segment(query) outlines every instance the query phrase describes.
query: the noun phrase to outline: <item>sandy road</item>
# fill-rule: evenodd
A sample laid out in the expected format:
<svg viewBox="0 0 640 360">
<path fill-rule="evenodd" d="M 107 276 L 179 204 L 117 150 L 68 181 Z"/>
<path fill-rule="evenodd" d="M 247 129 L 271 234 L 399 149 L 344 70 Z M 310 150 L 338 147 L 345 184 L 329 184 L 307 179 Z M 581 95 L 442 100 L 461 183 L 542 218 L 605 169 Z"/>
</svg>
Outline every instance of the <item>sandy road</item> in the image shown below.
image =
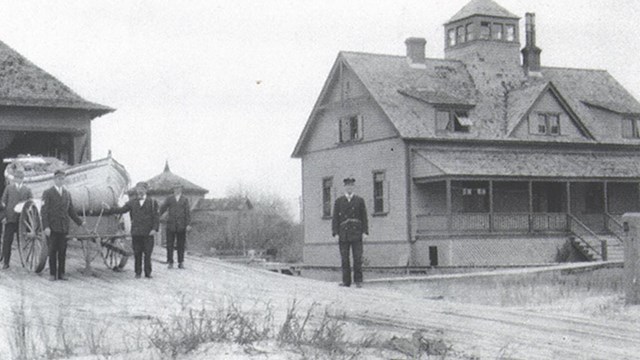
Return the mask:
<svg viewBox="0 0 640 360">
<path fill-rule="evenodd" d="M 8 271 L 0 272 L 0 312 L 7 315 L 23 301 L 30 312 L 42 317 L 45 323 L 54 324 L 61 311 L 80 323 L 94 323 L 103 321 L 125 326 L 141 319 L 165 315 L 185 304 L 196 307 L 204 305 L 214 307 L 221 302 L 234 301 L 248 307 L 258 303 L 270 303 L 276 316 L 282 316 L 292 301 L 297 300 L 304 307 L 314 303 L 344 314 L 347 320 L 374 329 L 424 330 L 428 333 L 443 339 L 457 350 L 476 355 L 483 359 L 494 359 L 501 352 L 513 358 L 534 359 L 640 359 L 640 324 L 590 319 L 582 316 L 549 314 L 519 309 L 453 303 L 409 297 L 374 285 L 360 289 L 339 287 L 334 284 L 297 277 L 292 277 L 209 259 L 188 257 L 186 270 L 168 270 L 159 262 L 154 262 L 154 279 L 133 279 L 132 264 L 127 265 L 126 271 L 119 273 L 108 271 L 96 258 L 94 276 L 83 275 L 79 271 L 82 266 L 78 249 L 70 250 L 68 270 L 71 280 L 51 282 L 46 275 L 37 276 L 15 267 Z M 11 316 L 5 316 L 0 319 L 0 327 L 6 331 L 11 324 Z M 8 342 L 3 340 L 0 344 L 0 354 L 8 354 Z M 163 249 L 155 249 L 159 260 Z"/>
</svg>

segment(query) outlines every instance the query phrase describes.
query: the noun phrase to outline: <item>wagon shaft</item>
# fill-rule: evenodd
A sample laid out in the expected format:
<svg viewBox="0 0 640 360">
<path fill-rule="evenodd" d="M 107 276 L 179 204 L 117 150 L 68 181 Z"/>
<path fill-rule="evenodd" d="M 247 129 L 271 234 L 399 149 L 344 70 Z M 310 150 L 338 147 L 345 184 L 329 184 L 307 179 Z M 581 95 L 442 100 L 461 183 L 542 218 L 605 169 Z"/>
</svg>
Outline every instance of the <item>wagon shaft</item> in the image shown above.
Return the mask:
<svg viewBox="0 0 640 360">
<path fill-rule="evenodd" d="M 131 256 L 132 254 L 124 249 L 118 246 L 112 244 L 110 243 L 104 242 L 100 245 L 110 250 L 123 256 Z"/>
</svg>

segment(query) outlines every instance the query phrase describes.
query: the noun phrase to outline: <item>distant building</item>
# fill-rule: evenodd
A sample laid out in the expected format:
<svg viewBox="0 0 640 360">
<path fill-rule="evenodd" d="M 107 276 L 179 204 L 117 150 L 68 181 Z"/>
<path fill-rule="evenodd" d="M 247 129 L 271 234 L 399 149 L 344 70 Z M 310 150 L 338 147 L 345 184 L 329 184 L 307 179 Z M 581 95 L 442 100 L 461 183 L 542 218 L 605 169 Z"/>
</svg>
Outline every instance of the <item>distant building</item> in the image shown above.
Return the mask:
<svg viewBox="0 0 640 360">
<path fill-rule="evenodd" d="M 195 206 L 209 191 L 171 172 L 169 165 L 167 161 L 163 172 L 156 176 L 146 181 L 149 186 L 148 196 L 158 201 L 160 206 L 168 196 L 172 196 L 174 186 L 179 185 L 183 185 L 183 194 L 188 200 L 193 210 Z M 161 244 L 166 244 L 166 236 L 165 228 L 167 212 L 161 218 L 161 223 L 160 240 Z"/>
<path fill-rule="evenodd" d="M 13 158 L 20 154 L 28 154 L 55 157 L 72 165 L 91 160 L 91 120 L 115 110 L 112 108 L 85 100 L 64 84 L 48 73 L 38 67 L 4 43 L 0 42 L 0 106 L 0 159 Z M 4 186 L 4 169 L 6 165 L 0 161 L 0 192 Z"/>
<path fill-rule="evenodd" d="M 192 212 L 192 230 L 189 236 L 189 248 L 202 253 L 209 254 L 222 251 L 241 250 L 246 250 L 243 242 L 251 235 L 247 232 L 251 229 L 250 222 L 254 220 L 249 215 L 253 208 L 252 202 L 245 198 L 226 198 L 224 199 L 200 199 L 195 205 Z"/>
<path fill-rule="evenodd" d="M 304 239 L 304 262 L 313 265 L 340 265 L 336 241 L 331 236 L 332 203 L 342 190 L 342 179 L 350 174 L 356 178 L 356 192 L 364 197 L 370 214 L 370 236 L 365 244 L 365 264 L 378 266 L 526 264 L 554 262 L 558 251 L 568 240 L 587 258 L 597 260 L 620 250 L 620 214 L 640 210 L 640 103 L 606 71 L 541 66 L 541 50 L 536 45 L 535 14 L 526 14 L 526 44 L 521 50 L 519 17 L 490 0 L 472 0 L 444 24 L 445 59 L 426 58 L 424 38 L 407 38 L 405 57 L 340 51 L 292 155 L 302 159 Z M 607 240 L 609 248 L 603 249 L 601 240 Z"/>
</svg>

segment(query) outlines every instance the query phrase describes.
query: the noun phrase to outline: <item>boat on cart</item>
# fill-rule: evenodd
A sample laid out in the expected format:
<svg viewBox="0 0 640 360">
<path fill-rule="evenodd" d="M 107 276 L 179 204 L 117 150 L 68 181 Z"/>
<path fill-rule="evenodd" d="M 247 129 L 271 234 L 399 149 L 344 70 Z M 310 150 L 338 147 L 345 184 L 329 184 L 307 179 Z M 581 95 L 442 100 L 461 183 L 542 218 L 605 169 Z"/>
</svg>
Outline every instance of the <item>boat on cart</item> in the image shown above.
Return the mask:
<svg viewBox="0 0 640 360">
<path fill-rule="evenodd" d="M 106 266 L 114 270 L 121 270 L 125 265 L 131 253 L 126 243 L 127 237 L 120 215 L 105 215 L 103 210 L 118 206 L 129 187 L 130 179 L 125 168 L 110 156 L 102 159 L 76 165 L 69 166 L 58 159 L 32 156 L 22 156 L 12 159 L 4 159 L 8 164 L 5 170 L 5 179 L 12 181 L 16 171 L 21 170 L 24 174 L 24 184 L 32 190 L 33 199 L 16 205 L 15 211 L 20 213 L 17 244 L 19 253 L 23 266 L 38 273 L 44 269 L 49 252 L 40 214 L 42 193 L 54 185 L 54 172 L 60 169 L 66 172 L 65 188 L 69 191 L 74 208 L 85 221 L 85 226 L 77 226 L 71 221 L 68 238 L 81 241 L 87 270 L 95 257 L 101 255 Z"/>
</svg>

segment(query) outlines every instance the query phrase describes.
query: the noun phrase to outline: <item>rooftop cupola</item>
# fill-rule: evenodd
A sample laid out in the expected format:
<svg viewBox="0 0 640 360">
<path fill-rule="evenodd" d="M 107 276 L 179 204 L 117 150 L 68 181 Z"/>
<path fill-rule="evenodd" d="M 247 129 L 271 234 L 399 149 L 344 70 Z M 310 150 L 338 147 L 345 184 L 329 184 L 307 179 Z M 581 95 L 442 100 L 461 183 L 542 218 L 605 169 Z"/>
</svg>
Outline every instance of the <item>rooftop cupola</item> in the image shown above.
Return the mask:
<svg viewBox="0 0 640 360">
<path fill-rule="evenodd" d="M 535 13 L 526 13 L 525 18 L 525 29 L 526 43 L 525 47 L 521 50 L 523 59 L 523 67 L 527 74 L 531 76 L 535 76 L 540 74 L 541 63 L 540 56 L 542 50 L 536 46 Z"/>
<path fill-rule="evenodd" d="M 515 15 L 491 0 L 471 0 L 445 24 L 445 58 L 460 60 L 464 62 L 470 62 L 479 61 L 507 63 L 516 66 L 520 66 L 519 21 L 519 17 Z"/>
</svg>

